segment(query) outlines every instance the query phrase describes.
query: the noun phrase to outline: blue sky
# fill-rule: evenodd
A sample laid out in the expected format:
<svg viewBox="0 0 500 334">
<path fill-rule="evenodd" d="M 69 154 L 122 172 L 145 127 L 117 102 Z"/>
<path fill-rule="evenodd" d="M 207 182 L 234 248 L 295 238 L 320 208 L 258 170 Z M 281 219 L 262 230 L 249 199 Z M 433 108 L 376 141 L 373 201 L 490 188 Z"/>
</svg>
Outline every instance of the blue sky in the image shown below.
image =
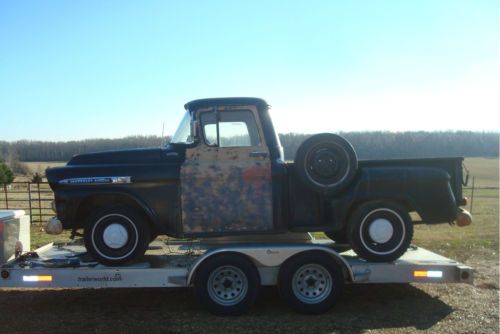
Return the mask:
<svg viewBox="0 0 500 334">
<path fill-rule="evenodd" d="M 407 1 L 192 1 L 1 1 L 0 9 L 0 140 L 36 139 L 43 140 L 62 140 L 161 134 L 163 121 L 167 135 L 174 131 L 182 116 L 184 103 L 196 98 L 227 96 L 256 96 L 264 98 L 272 105 L 272 115 L 279 132 L 300 132 L 376 130 L 475 130 L 498 131 L 500 122 L 492 115 L 500 110 L 500 6 L 497 0 Z"/>
</svg>

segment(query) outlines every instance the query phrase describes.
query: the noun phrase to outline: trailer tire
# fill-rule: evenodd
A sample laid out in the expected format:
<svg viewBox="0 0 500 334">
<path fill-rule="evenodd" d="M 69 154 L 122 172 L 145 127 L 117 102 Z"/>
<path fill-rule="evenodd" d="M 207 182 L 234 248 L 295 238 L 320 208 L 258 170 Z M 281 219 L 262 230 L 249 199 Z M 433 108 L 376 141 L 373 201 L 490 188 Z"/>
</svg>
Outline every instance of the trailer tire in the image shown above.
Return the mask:
<svg viewBox="0 0 500 334">
<path fill-rule="evenodd" d="M 357 172 L 358 161 L 355 151 L 351 144 L 345 139 L 339 135 L 328 133 L 322 133 L 310 137 L 303 142 L 299 147 L 296 154 L 294 166 L 297 176 L 302 183 L 314 191 L 329 195 L 335 194 L 350 184 Z"/>
<path fill-rule="evenodd" d="M 374 201 L 365 203 L 356 209 L 349 220 L 349 235 L 351 247 L 361 257 L 367 260 L 375 262 L 391 262 L 402 256 L 406 251 L 410 245 L 413 235 L 413 224 L 406 208 L 399 204 L 391 201 Z"/>
<path fill-rule="evenodd" d="M 205 306 L 207 310 L 213 314 L 221 316 L 229 316 L 240 315 L 246 312 L 256 301 L 260 287 L 260 276 L 254 264 L 244 256 L 232 253 L 234 254 L 226 254 L 216 255 L 204 261 L 197 270 L 195 274 L 194 281 L 195 292 L 200 303 Z"/>
<path fill-rule="evenodd" d="M 123 265 L 143 255 L 147 249 L 151 235 L 149 226 L 146 220 L 134 209 L 124 206 L 110 206 L 98 209 L 93 213 L 88 218 L 84 228 L 84 240 L 87 251 L 94 259 L 103 264 L 113 266 Z"/>
<path fill-rule="evenodd" d="M 307 314 L 318 314 L 326 312 L 335 304 L 342 292 L 344 284 L 344 277 L 340 266 L 331 256 L 319 251 L 311 251 L 296 255 L 287 260 L 281 267 L 278 277 L 278 288 L 282 299 L 294 310 L 300 313 Z"/>
</svg>

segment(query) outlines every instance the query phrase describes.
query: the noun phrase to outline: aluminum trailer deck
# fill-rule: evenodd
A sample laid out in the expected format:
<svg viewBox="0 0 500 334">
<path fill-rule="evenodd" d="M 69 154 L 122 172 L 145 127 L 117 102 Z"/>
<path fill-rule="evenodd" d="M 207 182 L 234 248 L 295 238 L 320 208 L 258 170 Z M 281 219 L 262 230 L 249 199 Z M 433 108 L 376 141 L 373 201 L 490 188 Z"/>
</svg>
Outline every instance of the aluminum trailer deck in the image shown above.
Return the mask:
<svg viewBox="0 0 500 334">
<path fill-rule="evenodd" d="M 155 287 L 185 287 L 197 285 L 195 277 L 209 262 L 222 255 L 232 258 L 240 256 L 250 261 L 258 272 L 258 285 L 284 285 L 283 280 L 289 280 L 280 276 L 281 267 L 290 267 L 292 260 L 311 253 L 317 257 L 328 255 L 329 261 L 340 269 L 343 279 L 335 284 L 335 278 L 325 269 L 330 264 L 304 266 L 300 267 L 306 277 L 301 281 L 301 274 L 295 274 L 290 278 L 297 286 L 291 288 L 306 309 L 295 308 L 306 313 L 320 313 L 310 308 L 311 300 L 300 288 L 300 284 L 307 285 L 312 296 L 321 295 L 323 290 L 341 289 L 344 284 L 395 283 L 473 283 L 473 268 L 414 245 L 399 259 L 391 263 L 373 263 L 358 258 L 355 253 L 331 242 L 312 239 L 306 242 L 246 243 L 211 244 L 195 243 L 190 242 L 173 244 L 163 241 L 156 241 L 151 244 L 144 258 L 139 262 L 120 267 L 110 267 L 102 265 L 89 258 L 84 247 L 77 244 L 49 244 L 30 254 L 26 254 L 1 266 L 0 288 L 112 288 Z M 240 290 L 225 287 L 216 289 L 218 278 L 226 282 L 234 276 L 239 281 L 242 276 L 245 283 L 250 284 L 238 269 L 238 264 L 221 264 L 222 271 L 217 271 L 214 278 L 212 273 L 206 282 L 201 283 L 208 287 L 212 294 L 222 294 L 220 303 L 224 304 L 231 296 L 224 299 L 225 292 L 238 295 Z M 234 314 L 212 308 L 206 305 L 213 312 L 218 314 Z M 322 274 L 330 278 L 324 283 Z M 315 273 L 320 276 L 306 276 Z M 235 305 L 228 303 L 229 309 Z M 239 309 L 235 314 L 243 313 Z"/>
</svg>

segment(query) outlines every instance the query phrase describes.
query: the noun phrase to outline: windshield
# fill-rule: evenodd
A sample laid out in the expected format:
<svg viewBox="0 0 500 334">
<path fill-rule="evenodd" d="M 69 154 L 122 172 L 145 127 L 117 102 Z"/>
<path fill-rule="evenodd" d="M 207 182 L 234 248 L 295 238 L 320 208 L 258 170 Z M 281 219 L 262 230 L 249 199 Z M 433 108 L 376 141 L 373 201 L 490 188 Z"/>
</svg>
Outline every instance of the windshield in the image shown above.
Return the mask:
<svg viewBox="0 0 500 334">
<path fill-rule="evenodd" d="M 192 144 L 194 141 L 191 135 L 190 125 L 191 121 L 191 116 L 189 111 L 187 111 L 184 116 L 170 142 L 176 144 Z"/>
</svg>

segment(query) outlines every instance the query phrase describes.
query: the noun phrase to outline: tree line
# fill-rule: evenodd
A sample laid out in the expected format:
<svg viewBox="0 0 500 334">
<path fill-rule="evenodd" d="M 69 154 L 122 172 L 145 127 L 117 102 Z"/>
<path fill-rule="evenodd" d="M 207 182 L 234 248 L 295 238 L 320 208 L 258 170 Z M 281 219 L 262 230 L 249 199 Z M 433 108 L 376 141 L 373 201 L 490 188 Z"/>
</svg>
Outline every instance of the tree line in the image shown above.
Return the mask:
<svg viewBox="0 0 500 334">
<path fill-rule="evenodd" d="M 454 131 L 438 132 L 385 132 L 381 131 L 379 132 L 352 132 L 338 133 L 351 143 L 355 149 L 359 159 L 418 158 L 452 156 L 477 157 L 499 157 L 499 133 L 483 132 Z M 309 135 L 289 133 L 280 135 L 280 140 L 284 149 L 286 159 L 293 160 L 296 151 L 300 145 Z"/>
<path fill-rule="evenodd" d="M 351 132 L 341 133 L 354 147 L 360 159 L 413 158 L 448 156 L 456 156 L 477 157 L 481 156 L 494 157 L 499 157 L 499 133 L 485 132 L 448 131 L 444 132 Z M 33 161 L 67 161 L 75 154 L 121 149 L 147 147 L 159 147 L 166 144 L 169 138 L 163 138 L 156 136 L 133 136 L 117 139 L 91 139 L 61 142 L 22 140 L 10 142 L 0 140 L 0 156 L 6 160 Z M 311 135 L 304 134 L 287 133 L 279 135 L 287 160 L 293 160 L 296 150 L 305 139 Z"/>
<path fill-rule="evenodd" d="M 161 138 L 158 136 L 131 136 L 117 139 L 92 139 L 78 140 L 62 142 L 30 140 L 22 140 L 10 142 L 4 141 L 0 141 L 0 157 L 4 157 L 5 160 L 16 160 L 28 162 L 33 161 L 67 161 L 76 154 L 120 149 L 150 147 L 158 147 L 165 144 L 169 138 Z"/>
</svg>

